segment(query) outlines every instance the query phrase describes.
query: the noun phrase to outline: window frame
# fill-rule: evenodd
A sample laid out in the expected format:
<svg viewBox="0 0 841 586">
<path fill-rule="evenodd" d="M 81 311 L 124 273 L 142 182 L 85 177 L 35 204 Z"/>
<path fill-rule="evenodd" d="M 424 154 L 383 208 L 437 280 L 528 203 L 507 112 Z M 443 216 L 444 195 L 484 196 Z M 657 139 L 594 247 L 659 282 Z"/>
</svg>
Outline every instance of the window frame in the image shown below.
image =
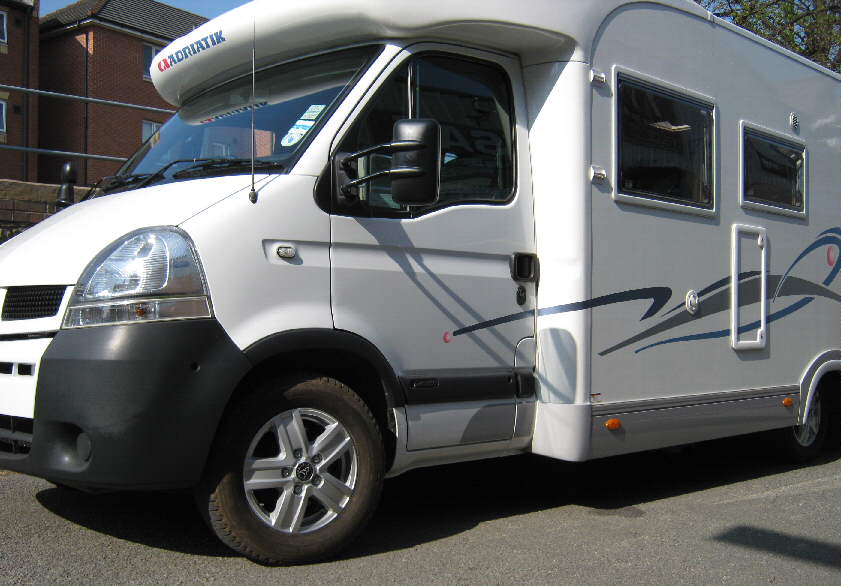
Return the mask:
<svg viewBox="0 0 841 586">
<path fill-rule="evenodd" d="M 8 131 L 7 122 L 8 102 L 4 99 L 0 99 L 0 134 L 6 134 Z"/>
<path fill-rule="evenodd" d="M 414 46 L 404 47 L 380 73 L 375 83 L 371 85 L 365 95 L 356 105 L 334 138 L 330 150 L 330 164 L 327 172 L 332 175 L 332 160 L 348 134 L 375 98 L 380 90 L 400 68 L 414 60 L 428 56 L 441 56 L 489 66 L 497 69 L 505 76 L 508 95 L 511 107 L 512 171 L 512 186 L 507 198 L 498 200 L 463 200 L 444 202 L 421 206 L 410 206 L 408 210 L 395 210 L 384 208 L 374 208 L 364 205 L 352 210 L 334 210 L 335 186 L 331 186 L 331 201 L 329 205 L 330 213 L 345 216 L 401 219 L 412 219 L 419 218 L 438 211 L 456 207 L 480 205 L 498 207 L 511 205 L 515 200 L 520 190 L 520 153 L 518 133 L 518 120 L 523 118 L 522 108 L 514 86 L 516 78 L 507 65 L 502 62 L 506 55 L 456 46 L 447 46 L 436 43 L 421 43 Z M 414 76 L 410 68 L 407 90 L 410 113 L 414 115 L 414 109 L 412 85 Z"/>
<path fill-rule="evenodd" d="M 161 47 L 154 45 L 150 43 L 144 42 L 142 56 L 143 58 L 144 70 L 142 74 L 143 79 L 147 81 L 151 81 L 152 79 L 150 70 L 155 61 L 155 57 L 162 52 L 165 47 Z M 152 58 L 149 69 L 145 69 L 145 55 L 147 47 L 152 48 L 154 52 Z"/>
<path fill-rule="evenodd" d="M 8 20 L 9 16 L 7 10 L 0 10 L 0 44 L 8 44 Z"/>
<path fill-rule="evenodd" d="M 739 129 L 739 201 L 741 208 L 803 219 L 808 218 L 809 196 L 809 158 L 808 149 L 804 140 L 797 136 L 777 131 L 746 120 L 740 120 Z M 777 204 L 748 199 L 745 194 L 747 186 L 746 177 L 747 168 L 746 163 L 745 143 L 748 134 L 771 143 L 777 143 L 794 150 L 800 149 L 802 153 L 803 167 L 802 190 L 802 209 L 796 209 Z"/>
<path fill-rule="evenodd" d="M 613 118 L 611 190 L 613 200 L 622 203 L 714 218 L 719 212 L 719 109 L 717 101 L 712 97 L 698 91 L 619 65 L 614 65 L 612 73 L 613 87 Z M 711 112 L 711 179 L 710 187 L 711 205 L 707 206 L 665 198 L 654 194 L 648 195 L 623 192 L 619 180 L 621 173 L 621 95 L 619 89 L 621 80 L 626 81 L 671 99 L 709 108 Z"/>
<path fill-rule="evenodd" d="M 164 123 L 156 122 L 158 121 L 144 119 L 141 124 L 141 144 L 143 144 L 147 141 L 162 127 Z M 154 125 L 155 128 L 148 138 L 143 139 L 143 131 L 146 124 Z"/>
</svg>

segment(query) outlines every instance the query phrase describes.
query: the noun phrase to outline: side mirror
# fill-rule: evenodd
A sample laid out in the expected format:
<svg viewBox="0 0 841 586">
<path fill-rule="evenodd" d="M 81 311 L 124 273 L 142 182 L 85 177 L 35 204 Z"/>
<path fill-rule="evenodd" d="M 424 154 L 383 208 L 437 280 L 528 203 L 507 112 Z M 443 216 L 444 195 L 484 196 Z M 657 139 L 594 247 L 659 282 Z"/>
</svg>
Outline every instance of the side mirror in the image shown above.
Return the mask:
<svg viewBox="0 0 841 586">
<path fill-rule="evenodd" d="M 75 203 L 75 186 L 77 182 L 77 173 L 75 167 L 72 162 L 65 162 L 61 171 L 61 184 L 59 187 L 56 200 L 56 208 L 61 209 L 67 208 Z"/>
<path fill-rule="evenodd" d="M 355 153 L 338 152 L 333 159 L 333 174 L 335 190 L 339 204 L 354 205 L 358 200 L 357 188 L 380 178 L 388 177 L 391 183 L 393 201 L 405 205 L 422 205 L 436 202 L 439 196 L 441 160 L 441 127 L 437 121 L 429 119 L 404 119 L 396 122 L 393 129 L 393 142 L 370 147 Z M 392 155 L 390 168 L 359 177 L 356 163 L 359 159 L 380 153 Z"/>
<path fill-rule="evenodd" d="M 438 199 L 440 187 L 441 155 L 441 126 L 437 121 L 430 119 L 406 119 L 395 122 L 393 133 L 393 143 L 415 143 L 414 148 L 395 150 L 392 159 L 392 196 L 395 202 L 405 205 L 422 205 L 435 203 Z"/>
</svg>

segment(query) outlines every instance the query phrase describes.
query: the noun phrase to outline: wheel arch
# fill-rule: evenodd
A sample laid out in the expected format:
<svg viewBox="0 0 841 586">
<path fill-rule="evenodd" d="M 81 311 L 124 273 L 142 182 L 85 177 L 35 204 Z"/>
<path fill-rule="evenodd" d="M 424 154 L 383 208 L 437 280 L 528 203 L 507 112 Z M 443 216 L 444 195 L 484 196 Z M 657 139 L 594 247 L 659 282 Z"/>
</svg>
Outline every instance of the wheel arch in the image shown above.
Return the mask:
<svg viewBox="0 0 841 586">
<path fill-rule="evenodd" d="M 802 407 L 799 414 L 798 424 L 802 424 L 806 419 L 812 407 L 813 399 L 818 390 L 835 389 L 836 394 L 841 394 L 841 350 L 830 350 L 817 357 L 805 372 L 800 385 L 801 403 Z"/>
<path fill-rule="evenodd" d="M 369 406 L 380 428 L 386 452 L 386 469 L 390 468 L 396 449 L 397 429 L 392 410 L 405 405 L 405 398 L 398 379 L 389 363 L 379 349 L 366 339 L 347 331 L 326 329 L 300 329 L 274 334 L 257 341 L 243 350 L 246 357 L 253 366 L 231 394 L 222 419 L 258 379 L 282 372 L 306 372 L 334 378 L 345 384 L 357 393 Z"/>
</svg>

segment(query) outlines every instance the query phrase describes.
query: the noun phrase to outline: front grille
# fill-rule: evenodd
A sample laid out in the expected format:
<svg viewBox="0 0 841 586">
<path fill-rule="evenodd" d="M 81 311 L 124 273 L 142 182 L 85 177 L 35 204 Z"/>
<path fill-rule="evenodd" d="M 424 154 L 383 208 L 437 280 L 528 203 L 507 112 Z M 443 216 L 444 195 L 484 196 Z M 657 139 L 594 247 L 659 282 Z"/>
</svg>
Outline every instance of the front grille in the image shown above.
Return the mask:
<svg viewBox="0 0 841 586">
<path fill-rule="evenodd" d="M 31 448 L 34 421 L 30 419 L 4 415 L 0 415 L 0 453 L 14 454 L 24 455 L 29 453 Z"/>
<path fill-rule="evenodd" d="M 23 287 L 8 287 L 2 311 L 2 320 L 7 321 L 35 319 L 55 316 L 58 312 L 66 289 L 66 286 L 27 286 Z"/>
</svg>

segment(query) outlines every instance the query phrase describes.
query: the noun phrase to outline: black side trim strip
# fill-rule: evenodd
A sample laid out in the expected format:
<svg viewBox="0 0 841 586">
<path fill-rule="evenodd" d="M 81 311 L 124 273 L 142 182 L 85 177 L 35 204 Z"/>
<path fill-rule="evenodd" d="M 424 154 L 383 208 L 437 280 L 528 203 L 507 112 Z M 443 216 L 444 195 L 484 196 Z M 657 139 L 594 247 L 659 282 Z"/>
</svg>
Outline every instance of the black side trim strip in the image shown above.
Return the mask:
<svg viewBox="0 0 841 586">
<path fill-rule="evenodd" d="M 492 369 L 409 371 L 400 376 L 400 380 L 406 393 L 407 403 L 411 405 L 509 399 L 513 401 L 518 391 L 517 377 L 512 369 Z"/>
<path fill-rule="evenodd" d="M 19 334 L 8 334 L 0 335 L 0 342 L 5 341 L 18 341 L 23 340 L 53 338 L 56 336 L 57 332 L 54 331 L 50 332 L 29 333 Z"/>
<path fill-rule="evenodd" d="M 385 357 L 371 342 L 355 334 L 346 331 L 327 329 L 298 329 L 271 335 L 256 342 L 243 351 L 252 364 L 256 365 L 270 358 L 293 352 L 305 350 L 332 350 L 343 351 L 361 358 L 373 366 L 379 375 L 391 407 L 400 407 L 407 403 L 396 375 Z"/>
</svg>

